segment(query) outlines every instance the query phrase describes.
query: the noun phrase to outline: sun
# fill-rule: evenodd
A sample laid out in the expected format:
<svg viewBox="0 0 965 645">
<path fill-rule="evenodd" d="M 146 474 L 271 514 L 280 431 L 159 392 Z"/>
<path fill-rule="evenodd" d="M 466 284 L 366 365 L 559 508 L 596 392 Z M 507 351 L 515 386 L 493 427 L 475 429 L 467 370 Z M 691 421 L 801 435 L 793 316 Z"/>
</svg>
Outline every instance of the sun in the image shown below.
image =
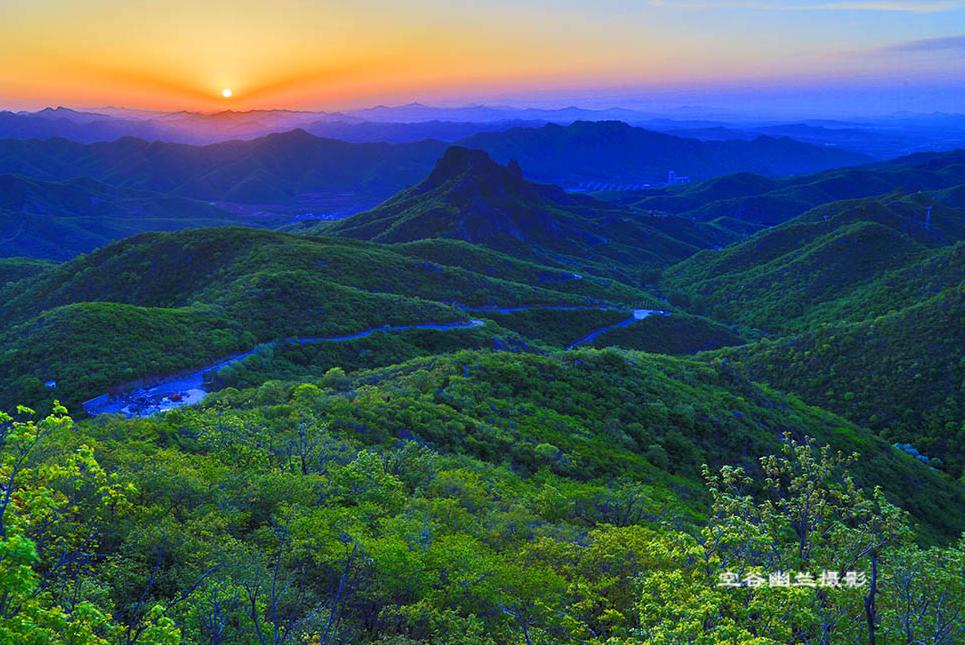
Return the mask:
<svg viewBox="0 0 965 645">
<path fill-rule="evenodd" d="M 220 91 L 223 98 L 230 98 L 234 95 L 232 89 L 228 88 L 225 88 Z"/>
</svg>

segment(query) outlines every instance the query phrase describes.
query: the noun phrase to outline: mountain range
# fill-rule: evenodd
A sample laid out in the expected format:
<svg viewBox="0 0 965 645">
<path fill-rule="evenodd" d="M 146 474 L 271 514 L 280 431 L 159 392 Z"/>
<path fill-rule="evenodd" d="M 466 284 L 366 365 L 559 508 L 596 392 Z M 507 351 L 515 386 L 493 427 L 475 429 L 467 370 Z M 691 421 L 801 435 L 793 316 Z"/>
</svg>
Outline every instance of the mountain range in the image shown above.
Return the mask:
<svg viewBox="0 0 965 645">
<path fill-rule="evenodd" d="M 414 103 L 396 106 L 380 106 L 337 112 L 266 110 L 168 113 L 112 108 L 82 111 L 61 107 L 33 111 L 0 112 L 0 138 L 66 138 L 84 143 L 107 141 L 126 136 L 177 143 L 205 144 L 237 139 L 249 139 L 300 128 L 317 135 L 356 142 L 409 142 L 428 138 L 454 142 L 477 132 L 500 131 L 522 126 L 537 127 L 549 123 L 569 125 L 577 121 L 621 121 L 640 127 L 686 138 L 709 140 L 751 140 L 760 136 L 787 137 L 806 143 L 859 153 L 882 159 L 915 152 L 948 150 L 965 144 L 965 118 L 961 115 L 931 114 L 904 114 L 868 119 L 776 121 L 747 118 L 708 109 L 697 109 L 656 112 L 617 108 L 592 110 L 580 108 L 544 109 L 478 105 L 447 108 Z"/>
<path fill-rule="evenodd" d="M 755 227 L 772 226 L 827 202 L 876 196 L 894 192 L 909 194 L 923 192 L 936 203 L 952 207 L 965 207 L 965 152 L 956 150 L 948 152 L 912 155 L 857 167 L 836 169 L 805 176 L 785 178 L 773 178 L 744 173 L 717 177 L 708 181 L 656 190 L 600 193 L 598 196 L 628 207 L 672 213 L 699 220 L 722 218 L 738 220 Z"/>
<path fill-rule="evenodd" d="M 948 642 L 965 631 L 961 536 L 965 530 L 965 360 L 965 151 L 933 153 L 839 168 L 865 159 L 837 149 L 772 138 L 717 142 L 673 137 L 612 121 L 473 132 L 463 146 L 434 141 L 356 144 L 313 136 L 304 130 L 202 146 L 128 139 L 87 144 L 63 140 L 0 140 L 0 298 L 0 412 L 0 467 L 12 504 L 0 506 L 6 600 L 0 627 L 15 642 L 305 642 L 412 643 L 865 642 L 869 614 L 883 641 Z M 790 589 L 722 588 L 731 570 L 801 572 Z M 707 180 L 639 188 L 646 178 L 672 169 Z M 874 576 L 881 585 L 828 588 L 837 570 Z M 31 118 L 95 125 L 101 115 L 51 111 Z"/>
<path fill-rule="evenodd" d="M 728 173 L 725 168 L 739 168 L 743 171 L 773 176 L 805 174 L 825 169 L 858 164 L 868 161 L 866 156 L 837 149 L 800 143 L 792 139 L 761 136 L 749 141 L 703 141 L 683 138 L 633 127 L 619 121 L 577 122 L 567 126 L 549 124 L 541 128 L 516 128 L 502 133 L 479 133 L 462 141 L 461 145 L 483 150 L 502 163 L 516 159 L 533 179 L 569 186 L 587 186 L 594 183 L 613 184 L 663 184 L 671 172 L 694 179 L 704 179 Z"/>
<path fill-rule="evenodd" d="M 316 137 L 301 129 L 251 140 L 198 146 L 148 141 L 126 137 L 110 142 L 84 144 L 62 139 L 0 139 L 0 175 L 7 175 L 12 194 L 24 195 L 30 182 L 47 182 L 28 199 L 10 200 L 0 206 L 0 226 L 7 243 L 2 254 L 62 258 L 136 231 L 174 229 L 187 220 L 176 213 L 190 213 L 198 224 L 252 224 L 269 226 L 300 219 L 333 219 L 363 210 L 420 181 L 449 146 L 433 140 L 400 144 L 354 143 Z M 468 141 L 497 157 L 519 154 L 526 177 L 574 187 L 605 172 L 616 182 L 664 181 L 674 167 L 683 172 L 716 174 L 761 169 L 765 159 L 781 158 L 778 172 L 801 172 L 859 162 L 859 156 L 780 139 L 760 138 L 751 142 L 701 142 L 660 135 L 617 123 L 580 123 L 564 127 L 518 128 L 499 133 L 473 135 Z M 69 230 L 79 222 L 85 226 L 65 248 L 57 249 L 47 241 L 61 227 Z"/>
</svg>

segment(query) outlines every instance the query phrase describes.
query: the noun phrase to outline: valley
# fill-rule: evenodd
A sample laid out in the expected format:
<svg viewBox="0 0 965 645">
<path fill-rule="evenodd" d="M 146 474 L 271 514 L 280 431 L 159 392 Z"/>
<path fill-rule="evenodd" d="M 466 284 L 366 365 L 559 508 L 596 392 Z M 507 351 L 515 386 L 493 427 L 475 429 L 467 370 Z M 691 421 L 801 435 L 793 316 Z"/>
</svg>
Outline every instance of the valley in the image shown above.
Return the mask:
<svg viewBox="0 0 965 645">
<path fill-rule="evenodd" d="M 46 527 L 42 508 L 24 531 L 38 538 L 37 557 L 48 564 L 61 543 L 79 553 L 91 526 L 109 568 L 96 563 L 78 571 L 35 565 L 58 599 L 69 584 L 103 585 L 102 603 L 128 624 L 177 630 L 185 642 L 251 642 L 256 627 L 271 625 L 313 638 L 325 633 L 312 616 L 340 616 L 339 643 L 749 642 L 751 631 L 767 632 L 771 642 L 816 642 L 822 610 L 860 617 L 864 591 L 819 596 L 798 589 L 786 600 L 800 615 L 774 626 L 747 616 L 741 598 L 770 603 L 775 596 L 729 596 L 714 584 L 728 566 L 810 568 L 799 552 L 797 504 L 819 504 L 805 538 L 823 568 L 864 567 L 869 559 L 848 550 L 874 539 L 888 590 L 881 592 L 882 624 L 894 633 L 901 620 L 891 588 L 902 578 L 924 597 L 956 584 L 950 565 L 924 576 L 918 562 L 958 562 L 965 523 L 962 299 L 965 234 L 962 152 L 938 152 L 883 161 L 752 140 L 791 166 L 741 153 L 742 146 L 705 146 L 615 123 L 498 128 L 467 136 L 482 149 L 436 142 L 349 144 L 296 132 L 204 146 L 141 142 L 0 141 L 0 172 L 24 173 L 4 178 L 0 209 L 16 229 L 0 257 L 0 408 L 13 411 L 0 425 L 44 443 L 29 459 L 54 500 L 77 500 Z M 702 181 L 630 191 L 568 192 L 555 183 L 655 176 L 670 160 Z M 848 643 L 865 628 L 858 619 L 840 618 L 833 628 Z M 715 640 L 702 641 L 702 607 L 713 607 Z M 345 217 L 303 210 L 319 198 Z M 608 142 L 593 157 L 578 154 L 603 133 Z M 291 595 L 271 596 L 274 578 L 284 578 Z M 154 615 L 138 608 L 141 596 L 158 599 Z M 616 159 L 635 159 L 620 178 Z M 211 639 L 211 619 L 229 637 Z M 925 610 L 921 625 L 944 620 Z"/>
<path fill-rule="evenodd" d="M 965 645 L 965 0 L 678 0 L 527 2 L 232 0 L 0 0 L 0 645 Z"/>
<path fill-rule="evenodd" d="M 91 416 L 102 414 L 122 414 L 126 416 L 147 416 L 179 407 L 200 403 L 212 388 L 221 369 L 231 366 L 268 347 L 284 344 L 304 345 L 324 342 L 341 342 L 365 338 L 376 333 L 395 333 L 413 330 L 445 331 L 483 326 L 485 321 L 472 319 L 467 322 L 440 323 L 416 323 L 404 325 L 384 325 L 367 329 L 348 335 L 320 337 L 298 337 L 269 342 L 245 352 L 200 368 L 190 373 L 150 379 L 150 385 L 145 387 L 118 385 L 111 388 L 111 392 L 83 402 L 82 407 L 85 413 Z M 610 309 L 604 306 L 548 305 L 523 306 L 510 307 L 485 307 L 463 308 L 467 311 L 507 314 L 532 311 L 623 311 L 619 308 Z M 605 326 L 569 344 L 567 350 L 591 342 L 614 329 L 628 326 L 652 315 L 670 316 L 669 311 L 638 309 L 630 311 L 630 317 L 613 324 Z"/>
</svg>

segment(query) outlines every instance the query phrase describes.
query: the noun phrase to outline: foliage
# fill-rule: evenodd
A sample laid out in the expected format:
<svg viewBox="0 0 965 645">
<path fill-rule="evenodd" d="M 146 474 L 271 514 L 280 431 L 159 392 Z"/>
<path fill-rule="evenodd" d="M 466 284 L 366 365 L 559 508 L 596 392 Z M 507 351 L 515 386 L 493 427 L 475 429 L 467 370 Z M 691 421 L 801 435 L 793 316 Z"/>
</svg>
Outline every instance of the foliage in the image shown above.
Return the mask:
<svg viewBox="0 0 965 645">
<path fill-rule="evenodd" d="M 596 309 L 588 310 L 535 310 L 517 311 L 507 313 L 491 312 L 484 312 L 480 314 L 496 322 L 502 327 L 513 330 L 523 336 L 556 347 L 566 347 L 596 330 L 625 320 L 631 315 L 629 311 Z"/>
<path fill-rule="evenodd" d="M 696 532 L 672 531 L 662 539 L 659 561 L 639 577 L 641 626 L 636 633 L 648 642 L 741 643 L 919 642 L 955 643 L 964 632 L 957 615 L 963 608 L 961 572 L 942 568 L 963 558 L 965 541 L 947 548 L 923 550 L 909 542 L 911 533 L 904 513 L 883 498 L 880 487 L 869 490 L 858 487 L 846 469 L 859 458 L 796 442 L 788 436 L 780 454 L 762 458 L 760 478 L 752 478 L 741 468 L 726 467 L 704 473 L 714 502 L 709 523 Z M 811 586 L 799 585 L 802 573 L 812 574 Z M 942 587 L 932 587 L 931 576 L 942 577 Z M 774 574 L 787 574 L 782 587 Z M 848 572 L 853 572 L 854 585 L 848 583 Z"/>
<path fill-rule="evenodd" d="M 118 525 L 133 509 L 130 497 L 137 492 L 131 484 L 122 482 L 116 473 L 109 474 L 100 467 L 89 445 L 80 445 L 60 463 L 35 459 L 51 435 L 71 431 L 72 422 L 64 408 L 55 403 L 53 414 L 41 420 L 33 420 L 33 410 L 18 408 L 19 419 L 0 414 L 0 537 L 0 641 L 12 643 L 63 643 L 99 645 L 119 641 L 123 630 L 110 613 L 110 603 L 98 604 L 106 590 L 95 572 L 111 570 L 108 564 L 97 561 L 97 552 L 110 547 Z M 140 642 L 160 645 L 178 643 L 181 635 L 174 622 L 164 617 L 163 606 L 156 605 L 142 618 L 144 637 Z"/>
<path fill-rule="evenodd" d="M 823 325 L 812 331 L 722 352 L 728 361 L 738 364 L 753 379 L 767 382 L 785 391 L 794 392 L 808 401 L 839 413 L 877 432 L 890 442 L 910 442 L 923 454 L 939 460 L 938 465 L 957 477 L 961 476 L 965 458 L 965 399 L 961 390 L 965 375 L 960 349 L 965 345 L 962 329 L 964 289 L 956 287 L 896 312 L 862 322 Z"/>
<path fill-rule="evenodd" d="M 0 630 L 12 642 L 127 643 L 473 643 L 820 642 L 826 632 L 848 643 L 865 639 L 872 623 L 882 643 L 904 633 L 935 643 L 954 643 L 961 630 L 963 545 L 922 548 L 914 544 L 906 515 L 888 502 L 879 488 L 861 488 L 846 469 L 864 470 L 856 459 L 786 437 L 777 456 L 764 457 L 753 471 L 731 466 L 703 469 L 709 496 L 620 449 L 611 449 L 606 463 L 624 463 L 623 471 L 570 468 L 589 456 L 541 423 L 531 428 L 534 461 L 525 466 L 526 450 L 490 450 L 481 441 L 499 431 L 473 402 L 472 388 L 459 393 L 459 413 L 427 398 L 444 374 L 419 361 L 384 372 L 327 375 L 321 386 L 269 384 L 250 392 L 227 391 L 212 405 L 144 420 L 100 419 L 73 426 L 61 407 L 43 421 L 5 419 L 0 472 L 17 486 L 3 515 L 0 568 L 6 590 L 24 601 L 4 604 Z M 719 571 L 819 567 L 863 569 L 877 563 L 871 623 L 864 618 L 869 589 L 722 589 L 716 586 Z M 486 384 L 485 371 L 500 370 L 485 388 L 521 388 L 527 369 L 505 355 L 495 360 L 463 352 L 458 361 L 477 360 L 471 371 Z M 622 432 L 620 423 L 580 430 L 596 452 Z M 581 361 L 627 373 L 609 354 L 581 351 Z M 530 394 L 531 405 L 567 407 L 565 400 L 547 401 L 546 392 Z M 501 385 L 515 368 L 516 383 Z"/>
<path fill-rule="evenodd" d="M 743 340 L 740 335 L 724 325 L 703 317 L 675 312 L 669 316 L 659 315 L 651 315 L 630 325 L 615 328 L 597 337 L 592 344 L 597 347 L 616 346 L 628 349 L 670 354 L 690 354 L 722 347 L 743 344 Z"/>
<path fill-rule="evenodd" d="M 908 306 L 940 289 L 955 286 L 960 279 L 962 259 L 960 242 L 965 236 L 965 218 L 961 211 L 936 207 L 931 229 L 924 226 L 925 213 L 931 203 L 921 195 L 902 199 L 892 195 L 876 199 L 829 203 L 720 251 L 703 251 L 664 272 L 664 287 L 672 291 L 671 300 L 722 320 L 734 321 L 769 331 L 801 331 L 823 322 L 838 322 L 843 317 L 856 321 Z"/>
</svg>

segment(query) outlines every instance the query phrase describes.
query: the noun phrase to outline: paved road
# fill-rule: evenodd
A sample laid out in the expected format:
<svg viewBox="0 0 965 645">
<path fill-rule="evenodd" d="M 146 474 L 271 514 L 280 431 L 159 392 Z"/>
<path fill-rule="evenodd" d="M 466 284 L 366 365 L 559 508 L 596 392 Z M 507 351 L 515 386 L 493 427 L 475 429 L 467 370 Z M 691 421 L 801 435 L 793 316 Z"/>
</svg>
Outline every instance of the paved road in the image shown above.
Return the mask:
<svg viewBox="0 0 965 645">
<path fill-rule="evenodd" d="M 212 374 L 253 354 L 257 347 L 244 353 L 210 364 L 188 373 L 181 372 L 166 378 L 149 388 L 132 390 L 118 396 L 105 394 L 82 403 L 84 410 L 90 417 L 102 414 L 122 414 L 129 417 L 146 416 L 200 402 L 209 394 L 207 374 Z M 408 325 L 374 327 L 350 335 L 319 337 L 299 337 L 258 345 L 261 347 L 287 341 L 304 344 L 345 341 L 363 338 L 378 332 L 392 333 L 409 330 L 428 329 L 443 331 L 479 327 L 485 323 L 479 320 L 471 320 L 467 322 L 439 323 L 424 323 Z"/>
<path fill-rule="evenodd" d="M 442 331 L 472 328 L 484 325 L 483 321 L 474 319 L 467 322 L 437 323 L 426 323 L 392 326 L 388 325 L 370 328 L 353 334 L 321 337 L 297 337 L 263 344 L 246 352 L 216 362 L 187 373 L 183 372 L 164 378 L 152 387 L 132 390 L 116 396 L 105 394 L 82 403 L 84 410 L 90 417 L 102 414 L 122 414 L 129 417 L 146 416 L 200 402 L 209 394 L 209 375 L 250 356 L 260 347 L 285 342 L 304 344 L 347 341 L 363 338 L 379 332 L 392 333 L 409 330 L 428 329 Z M 645 309 L 630 310 L 619 307 L 605 305 L 589 306 L 567 305 L 524 305 L 512 307 L 487 307 L 465 308 L 468 312 L 485 312 L 506 314 L 532 310 L 574 311 L 581 310 L 615 310 L 632 312 L 628 319 L 598 329 L 569 345 L 567 349 L 590 343 L 601 335 L 613 329 L 628 326 L 651 315 L 670 315 L 666 311 Z"/>
<path fill-rule="evenodd" d="M 566 350 L 573 349 L 580 345 L 590 343 L 603 334 L 614 329 L 628 326 L 639 320 L 642 320 L 652 315 L 660 315 L 667 316 L 671 313 L 661 310 L 638 309 L 632 311 L 632 315 L 628 318 L 624 320 L 601 328 L 594 331 L 569 345 Z"/>
</svg>

